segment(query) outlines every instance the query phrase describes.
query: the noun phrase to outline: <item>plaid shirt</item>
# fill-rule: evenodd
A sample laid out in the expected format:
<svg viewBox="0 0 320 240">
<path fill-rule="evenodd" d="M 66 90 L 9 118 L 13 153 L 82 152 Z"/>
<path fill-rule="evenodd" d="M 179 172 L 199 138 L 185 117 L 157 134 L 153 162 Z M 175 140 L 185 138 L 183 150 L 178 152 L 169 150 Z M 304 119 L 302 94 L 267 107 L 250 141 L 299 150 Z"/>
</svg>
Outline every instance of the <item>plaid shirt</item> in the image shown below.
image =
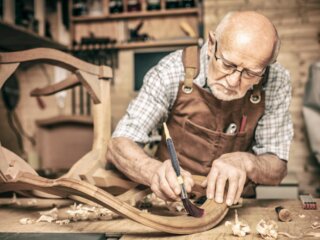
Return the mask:
<svg viewBox="0 0 320 240">
<path fill-rule="evenodd" d="M 158 64 L 148 71 L 144 78 L 144 83 L 138 95 L 130 104 L 124 116 L 119 122 L 112 136 L 113 137 L 127 137 L 138 143 L 146 143 L 151 141 L 150 132 L 166 120 L 170 112 L 177 97 L 179 82 L 184 79 L 184 69 L 182 61 L 182 50 L 177 50 L 162 59 Z M 269 75 L 267 83 L 264 87 L 266 98 L 265 113 L 259 121 L 256 129 L 254 143 L 252 150 L 256 154 L 272 153 L 277 155 L 281 159 L 288 160 L 290 144 L 293 136 L 293 128 L 289 111 L 289 106 L 291 98 L 291 90 L 290 77 L 288 71 L 277 62 L 270 67 Z M 207 54 L 207 43 L 201 48 L 200 61 L 200 72 L 194 83 L 206 89 L 206 80 L 208 59 Z"/>
</svg>

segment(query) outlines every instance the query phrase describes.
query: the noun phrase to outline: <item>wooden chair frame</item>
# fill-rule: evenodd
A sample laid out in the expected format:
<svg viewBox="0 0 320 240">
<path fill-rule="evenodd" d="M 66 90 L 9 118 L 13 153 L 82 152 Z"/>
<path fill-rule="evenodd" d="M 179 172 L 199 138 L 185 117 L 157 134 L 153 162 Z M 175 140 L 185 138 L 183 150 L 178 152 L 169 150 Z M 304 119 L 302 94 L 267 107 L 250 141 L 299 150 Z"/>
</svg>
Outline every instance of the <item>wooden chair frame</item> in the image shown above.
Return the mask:
<svg viewBox="0 0 320 240">
<path fill-rule="evenodd" d="M 52 49 L 40 48 L 30 50 L 8 53 L 0 53 L 0 88 L 12 73 L 17 69 L 21 62 L 34 61 L 40 61 L 60 66 L 71 71 L 73 75 L 64 81 L 32 92 L 33 96 L 48 95 L 81 84 L 86 88 L 94 103 L 93 111 L 94 135 L 92 150 L 74 164 L 68 173 L 62 177 L 54 180 L 40 177 L 24 160 L 12 152 L 0 146 L 0 192 L 13 191 L 39 190 L 56 196 L 80 200 L 88 200 L 105 207 L 124 217 L 161 231 L 177 234 L 188 234 L 200 232 L 211 229 L 219 223 L 227 213 L 228 207 L 224 204 L 218 204 L 213 200 L 208 200 L 201 206 L 205 211 L 204 217 L 196 218 L 185 215 L 177 216 L 162 216 L 142 211 L 130 205 L 128 201 L 133 199 L 137 201 L 150 193 L 151 189 L 138 190 L 137 184 L 121 177 L 122 176 L 113 171 L 105 169 L 106 165 L 105 159 L 108 141 L 111 135 L 110 122 L 111 117 L 110 84 L 108 80 L 112 78 L 112 70 L 106 66 L 96 66 L 85 62 L 65 53 Z M 122 187 L 128 191 L 116 197 L 98 187 L 113 187 L 111 186 Z M 205 190 L 199 185 L 205 177 L 193 176 L 196 184 L 194 191 L 205 196 Z"/>
</svg>

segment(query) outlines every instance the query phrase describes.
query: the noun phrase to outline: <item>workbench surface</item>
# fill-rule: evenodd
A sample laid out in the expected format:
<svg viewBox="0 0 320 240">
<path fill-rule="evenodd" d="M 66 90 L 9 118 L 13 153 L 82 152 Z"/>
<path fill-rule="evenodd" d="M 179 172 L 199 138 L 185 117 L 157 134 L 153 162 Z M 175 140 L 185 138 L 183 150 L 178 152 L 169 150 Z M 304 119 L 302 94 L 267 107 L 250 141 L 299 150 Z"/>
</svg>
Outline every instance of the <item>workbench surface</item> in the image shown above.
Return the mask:
<svg viewBox="0 0 320 240">
<path fill-rule="evenodd" d="M 234 209 L 230 209 L 224 220 L 215 228 L 205 232 L 196 234 L 180 236 L 174 236 L 160 232 L 127 219 L 118 219 L 106 221 L 100 221 L 90 222 L 86 221 L 78 222 L 73 222 L 66 225 L 59 225 L 55 223 L 38 223 L 26 225 L 21 225 L 18 221 L 22 218 L 28 217 L 32 219 L 37 219 L 40 215 L 36 210 L 11 208 L 7 207 L 0 207 L 0 233 L 6 233 L 10 232 L 19 233 L 93 233 L 106 233 L 110 234 L 115 233 L 122 235 L 121 240 L 136 239 L 192 239 L 239 239 L 232 236 L 230 227 L 227 227 L 223 224 L 228 220 L 234 222 Z M 316 199 L 318 208 L 317 210 L 306 210 L 302 209 L 300 200 L 262 200 L 244 199 L 242 208 L 238 208 L 238 213 L 240 221 L 244 220 L 249 224 L 252 233 L 243 239 L 260 239 L 255 230 L 257 224 L 261 219 L 270 220 L 274 220 L 278 223 L 279 231 L 287 232 L 293 235 L 298 235 L 302 232 L 320 232 L 320 229 L 313 230 L 310 225 L 315 222 L 320 222 L 320 212 L 319 207 L 320 203 L 320 199 Z M 290 210 L 293 216 L 293 221 L 286 223 L 278 222 L 274 208 L 278 206 L 282 206 Z M 289 239 L 281 235 L 278 239 Z"/>
</svg>

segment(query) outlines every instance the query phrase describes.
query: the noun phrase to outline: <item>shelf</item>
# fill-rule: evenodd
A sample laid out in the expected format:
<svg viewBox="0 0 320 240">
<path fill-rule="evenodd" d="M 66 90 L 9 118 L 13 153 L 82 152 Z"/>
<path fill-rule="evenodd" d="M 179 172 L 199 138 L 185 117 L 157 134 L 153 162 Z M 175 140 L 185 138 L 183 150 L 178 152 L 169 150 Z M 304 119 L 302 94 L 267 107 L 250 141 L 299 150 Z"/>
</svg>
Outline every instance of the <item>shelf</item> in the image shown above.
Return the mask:
<svg viewBox="0 0 320 240">
<path fill-rule="evenodd" d="M 48 38 L 40 36 L 37 34 L 27 30 L 25 28 L 0 21 L 0 35 L 2 36 L 0 39 L 0 48 L 4 50 L 16 51 L 28 49 L 32 48 L 43 47 L 53 48 L 61 50 L 67 50 L 67 46 L 54 41 Z"/>
<path fill-rule="evenodd" d="M 197 38 L 195 39 L 191 38 L 193 39 L 189 39 L 169 40 L 157 40 L 142 42 L 123 43 L 115 44 L 114 48 L 121 50 L 130 49 L 145 48 L 149 48 L 168 47 L 181 47 L 185 46 L 196 45 L 198 44 L 198 40 Z"/>
<path fill-rule="evenodd" d="M 156 40 L 141 42 L 120 43 L 107 45 L 104 47 L 105 49 L 116 50 L 127 50 L 131 49 L 148 48 L 161 48 L 161 47 L 165 48 L 170 47 L 183 47 L 193 45 L 197 45 L 200 39 L 196 38 L 186 38 L 184 39 L 176 39 L 160 40 Z M 78 50 L 78 48 L 77 47 L 72 50 Z M 90 49 L 96 49 L 94 47 Z"/>
<path fill-rule="evenodd" d="M 199 15 L 199 9 L 197 8 L 188 8 L 184 9 L 164 10 L 148 11 L 132 12 L 122 13 L 118 13 L 106 15 L 96 16 L 87 16 L 71 17 L 72 22 L 88 22 L 93 21 L 114 20 L 119 20 L 135 18 L 157 17 L 164 16 L 169 16 L 190 15 Z"/>
</svg>

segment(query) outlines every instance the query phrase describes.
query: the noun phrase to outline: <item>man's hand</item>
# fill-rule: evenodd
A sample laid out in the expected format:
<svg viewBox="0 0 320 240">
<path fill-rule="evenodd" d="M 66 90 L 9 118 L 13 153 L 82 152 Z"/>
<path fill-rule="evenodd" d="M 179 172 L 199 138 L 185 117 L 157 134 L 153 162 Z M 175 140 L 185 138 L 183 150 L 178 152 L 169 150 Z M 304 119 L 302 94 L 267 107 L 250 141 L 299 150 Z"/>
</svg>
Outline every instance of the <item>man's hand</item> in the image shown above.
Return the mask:
<svg viewBox="0 0 320 240">
<path fill-rule="evenodd" d="M 215 199 L 216 202 L 221 203 L 223 202 L 225 187 L 228 181 L 228 191 L 226 201 L 227 205 L 231 206 L 233 204 L 238 202 L 242 193 L 247 177 L 247 173 L 245 165 L 246 161 L 252 158 L 249 153 L 241 152 L 235 152 L 222 155 L 217 159 L 213 161 L 211 169 L 206 180 L 202 184 L 203 187 L 207 186 L 207 199 Z"/>
<path fill-rule="evenodd" d="M 176 174 L 173 168 L 170 160 L 165 160 L 162 164 L 157 170 L 153 176 L 151 182 L 151 188 L 154 193 L 160 198 L 164 200 L 176 200 L 178 199 L 181 192 L 181 188 L 178 182 Z M 194 184 L 194 182 L 190 173 L 180 168 L 181 170 L 181 176 L 183 177 L 185 185 L 187 192 L 190 192 Z"/>
</svg>

